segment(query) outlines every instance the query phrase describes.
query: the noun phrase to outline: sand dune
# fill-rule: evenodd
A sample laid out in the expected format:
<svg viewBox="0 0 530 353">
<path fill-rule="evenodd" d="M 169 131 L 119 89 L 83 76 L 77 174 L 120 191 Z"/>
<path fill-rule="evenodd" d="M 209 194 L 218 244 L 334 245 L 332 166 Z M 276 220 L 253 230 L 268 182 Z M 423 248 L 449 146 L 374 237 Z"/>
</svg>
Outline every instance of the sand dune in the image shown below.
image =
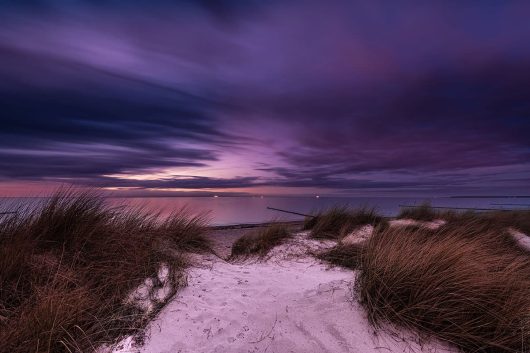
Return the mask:
<svg viewBox="0 0 530 353">
<path fill-rule="evenodd" d="M 200 256 L 195 260 L 202 265 L 189 270 L 188 285 L 162 311 L 150 325 L 146 344 L 140 348 L 131 347 L 129 339 L 120 352 L 181 353 L 222 352 L 357 352 L 361 353 L 380 352 L 455 352 L 437 342 L 422 347 L 411 337 L 404 339 L 392 336 L 384 332 L 374 335 L 374 329 L 370 327 L 361 308 L 352 298 L 351 289 L 354 276 L 352 271 L 329 267 L 306 255 L 307 249 L 332 246 L 333 242 L 320 242 L 309 240 L 303 233 L 290 242 L 275 249 L 265 262 L 249 261 L 233 264 L 211 255 Z"/>
</svg>

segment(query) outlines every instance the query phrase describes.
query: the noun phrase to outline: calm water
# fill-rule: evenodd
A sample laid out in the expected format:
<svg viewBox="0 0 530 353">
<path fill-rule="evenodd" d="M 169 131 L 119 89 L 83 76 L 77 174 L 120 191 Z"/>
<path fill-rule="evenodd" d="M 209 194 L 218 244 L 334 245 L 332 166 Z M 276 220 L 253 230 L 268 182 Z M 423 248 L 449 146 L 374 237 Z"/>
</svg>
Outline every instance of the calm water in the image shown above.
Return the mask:
<svg viewBox="0 0 530 353">
<path fill-rule="evenodd" d="M 147 211 L 160 212 L 163 216 L 186 205 L 194 213 L 208 212 L 212 225 L 225 225 L 247 223 L 259 223 L 274 220 L 303 220 L 301 216 L 291 215 L 269 210 L 266 206 L 310 214 L 316 210 L 324 209 L 336 205 L 347 205 L 355 207 L 364 206 L 374 207 L 383 215 L 392 216 L 398 213 L 400 204 L 411 205 L 417 205 L 429 200 L 433 206 L 456 207 L 493 208 L 526 209 L 530 208 L 530 198 L 436 198 L 428 199 L 424 198 L 370 197 L 333 198 L 323 197 L 319 198 L 299 197 L 214 197 L 160 197 L 158 198 L 108 198 L 109 202 L 114 205 L 120 205 L 143 206 Z M 14 209 L 19 205 L 30 203 L 37 204 L 44 199 L 26 198 L 0 198 L 0 211 Z"/>
</svg>

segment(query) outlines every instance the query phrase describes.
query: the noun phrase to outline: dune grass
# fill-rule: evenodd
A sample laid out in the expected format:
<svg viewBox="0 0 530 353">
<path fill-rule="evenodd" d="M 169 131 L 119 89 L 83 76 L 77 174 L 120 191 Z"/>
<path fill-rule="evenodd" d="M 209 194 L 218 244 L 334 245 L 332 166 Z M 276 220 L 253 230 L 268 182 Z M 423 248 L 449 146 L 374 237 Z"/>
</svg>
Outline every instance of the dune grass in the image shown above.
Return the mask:
<svg viewBox="0 0 530 353">
<path fill-rule="evenodd" d="M 151 215 L 135 210 L 111 207 L 95 192 L 62 191 L 57 194 L 40 207 L 0 218 L 0 343 L 0 352 L 88 352 L 103 344 L 112 344 L 123 336 L 139 333 L 154 312 L 148 313 L 127 300 L 131 292 L 147 278 L 156 279 L 162 265 L 169 270 L 168 284 L 173 294 L 183 285 L 183 271 L 187 265 L 183 252 L 187 250 L 207 250 L 210 244 L 204 237 L 205 218 L 192 216 L 185 212 L 178 212 L 161 223 L 156 215 Z"/>
<path fill-rule="evenodd" d="M 521 231 L 530 237 L 530 210 L 515 210 L 511 211 L 499 211 L 477 212 L 468 211 L 463 213 L 446 212 L 440 217 L 448 221 L 448 226 L 463 226 L 467 224 L 473 224 L 477 227 L 491 229 L 495 229 L 502 232 L 509 228 L 512 228 Z"/>
<path fill-rule="evenodd" d="M 171 214 L 156 230 L 163 238 L 167 239 L 180 250 L 191 252 L 208 252 L 212 251 L 212 242 L 209 238 L 205 236 L 205 229 L 207 225 L 207 220 L 205 215 L 193 215 L 187 208 L 183 208 Z"/>
<path fill-rule="evenodd" d="M 513 239 L 495 228 L 477 227 L 477 222 L 464 222 L 435 230 L 392 228 L 378 230 L 364 245 L 356 280 L 356 291 L 361 303 L 366 309 L 369 319 L 374 326 L 388 328 L 388 322 L 395 327 L 415 330 L 423 336 L 434 336 L 457 346 L 466 352 L 527 352 L 530 348 L 530 258 L 528 252 L 518 246 Z"/>
<path fill-rule="evenodd" d="M 275 247 L 283 243 L 292 236 L 292 234 L 287 225 L 279 223 L 274 223 L 269 226 L 252 231 L 245 234 L 235 241 L 232 246 L 230 259 L 243 258 L 255 255 L 256 256 L 262 257 L 266 256 L 269 251 Z"/>
<path fill-rule="evenodd" d="M 425 202 L 417 207 L 408 207 L 402 208 L 396 218 L 401 219 L 412 219 L 420 221 L 432 221 L 440 217 L 440 213 L 434 210 L 429 202 Z"/>
<path fill-rule="evenodd" d="M 492 229 L 494 228 L 500 231 L 509 227 L 517 229 L 530 236 L 530 210 L 512 210 L 492 211 L 478 212 L 471 210 L 461 212 L 457 212 L 452 210 L 440 211 L 433 209 L 430 203 L 426 202 L 418 207 L 410 208 L 403 208 L 396 218 L 401 219 L 412 219 L 420 221 L 431 221 L 437 219 L 441 219 L 445 220 L 450 224 L 460 226 L 471 223 L 478 225 L 482 222 L 481 228 L 487 227 Z"/>
<path fill-rule="evenodd" d="M 344 244 L 340 243 L 332 248 L 328 249 L 316 254 L 316 257 L 331 264 L 342 267 L 354 270 L 358 268 L 360 263 L 363 249 L 363 243 L 353 244 Z"/>
<path fill-rule="evenodd" d="M 318 222 L 320 214 L 318 214 L 314 216 L 309 216 L 304 218 L 304 221 L 302 226 L 302 230 L 309 230 L 313 229 L 317 222 Z"/>
<path fill-rule="evenodd" d="M 334 207 L 327 211 L 319 213 L 312 219 L 307 219 L 304 224 L 304 228 L 311 229 L 310 237 L 318 239 L 340 239 L 347 235 L 360 226 L 368 224 L 375 225 L 384 225 L 386 222 L 383 217 L 379 216 L 374 209 L 364 208 L 355 209 L 347 207 Z"/>
<path fill-rule="evenodd" d="M 433 336 L 452 343 L 467 352 L 530 352 L 530 253 L 508 232 L 511 227 L 529 234 L 530 212 L 525 210 L 484 212 L 456 212 L 452 211 L 436 212 L 426 204 L 418 209 L 412 209 L 410 213 L 402 212 L 401 217 L 425 221 L 443 218 L 447 222 L 438 229 L 415 227 L 376 228 L 370 240 L 354 245 L 340 244 L 316 256 L 335 265 L 357 270 L 356 293 L 367 311 L 370 321 L 377 327 L 394 327 L 415 330 L 422 336 Z"/>
</svg>

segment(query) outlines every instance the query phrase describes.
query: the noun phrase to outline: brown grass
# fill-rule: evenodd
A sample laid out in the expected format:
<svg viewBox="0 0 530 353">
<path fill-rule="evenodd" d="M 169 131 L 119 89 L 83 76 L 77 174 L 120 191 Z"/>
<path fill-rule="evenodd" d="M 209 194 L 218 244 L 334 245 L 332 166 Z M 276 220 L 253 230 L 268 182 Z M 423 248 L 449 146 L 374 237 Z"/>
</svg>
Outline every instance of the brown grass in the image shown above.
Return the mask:
<svg viewBox="0 0 530 353">
<path fill-rule="evenodd" d="M 62 191 L 37 209 L 14 216 L 0 218 L 0 343 L 0 352 L 88 352 L 103 344 L 112 344 L 125 335 L 139 333 L 153 313 L 147 313 L 126 301 L 131 292 L 148 277 L 157 280 L 158 269 L 163 265 L 170 269 L 169 285 L 173 293 L 183 284 L 182 273 L 187 264 L 183 256 L 183 250 L 207 250 L 209 245 L 203 236 L 204 218 L 191 217 L 185 212 L 176 213 L 163 222 L 159 222 L 157 215 L 151 215 L 135 210 L 109 207 L 104 199 L 93 192 L 80 193 L 72 191 Z"/>
<path fill-rule="evenodd" d="M 293 235 L 285 224 L 277 223 L 264 228 L 259 229 L 245 234 L 237 240 L 236 240 L 232 246 L 230 258 L 232 259 L 256 255 L 262 257 L 266 256 L 269 251 L 275 247 L 283 243 Z"/>
<path fill-rule="evenodd" d="M 389 228 L 376 232 L 367 242 L 361 257 L 356 286 L 360 301 L 367 311 L 369 319 L 377 328 L 389 323 L 402 328 L 417 330 L 423 336 L 433 336 L 452 343 L 467 352 L 527 352 L 530 348 L 530 258 L 528 252 L 520 248 L 512 238 L 494 228 L 476 227 L 476 223 L 463 223 L 441 228 L 437 230 Z"/>
<path fill-rule="evenodd" d="M 340 243 L 332 248 L 321 252 L 315 255 L 316 257 L 327 262 L 334 265 L 343 267 L 348 268 L 353 270 L 358 268 L 361 259 L 363 248 L 363 243 L 353 244 L 344 244 Z"/>
<path fill-rule="evenodd" d="M 205 236 L 205 228 L 207 227 L 208 221 L 205 214 L 193 215 L 188 209 L 184 208 L 170 215 L 157 229 L 162 236 L 171 241 L 180 250 L 192 252 L 208 252 L 212 251 L 212 242 L 209 238 Z"/>
<path fill-rule="evenodd" d="M 368 224 L 375 225 L 379 224 L 381 225 L 386 224 L 384 218 L 378 215 L 375 210 L 366 208 L 354 209 L 346 207 L 335 207 L 325 212 L 323 212 L 317 215 L 314 220 L 309 220 L 305 223 L 313 222 L 310 235 L 312 238 L 323 239 L 339 239 L 345 236 L 360 226 Z"/>
<path fill-rule="evenodd" d="M 412 219 L 420 221 L 431 221 L 440 217 L 439 212 L 435 211 L 432 207 L 429 202 L 423 202 L 420 206 L 416 207 L 408 207 L 402 208 L 400 212 L 396 218 L 401 219 Z"/>
<path fill-rule="evenodd" d="M 314 216 L 308 216 L 304 218 L 304 222 L 302 228 L 302 230 L 310 230 L 314 228 L 318 221 L 321 214 L 318 214 Z"/>
<path fill-rule="evenodd" d="M 500 231 L 510 227 L 517 229 L 530 236 L 530 210 L 494 211 L 478 212 L 471 210 L 460 212 L 450 210 L 444 211 L 437 211 L 427 202 L 418 207 L 402 209 L 396 218 L 407 219 L 412 219 L 422 221 L 431 221 L 437 219 L 443 219 L 447 221 L 451 224 L 460 226 L 466 224 L 472 223 L 481 224 L 480 228 L 494 228 Z"/>
<path fill-rule="evenodd" d="M 500 211 L 476 212 L 468 211 L 463 213 L 445 212 L 440 217 L 448 221 L 448 225 L 459 226 L 473 223 L 474 224 L 482 229 L 495 229 L 501 232 L 506 230 L 508 228 L 514 228 L 530 236 L 530 210 L 515 210 L 513 211 Z"/>
</svg>

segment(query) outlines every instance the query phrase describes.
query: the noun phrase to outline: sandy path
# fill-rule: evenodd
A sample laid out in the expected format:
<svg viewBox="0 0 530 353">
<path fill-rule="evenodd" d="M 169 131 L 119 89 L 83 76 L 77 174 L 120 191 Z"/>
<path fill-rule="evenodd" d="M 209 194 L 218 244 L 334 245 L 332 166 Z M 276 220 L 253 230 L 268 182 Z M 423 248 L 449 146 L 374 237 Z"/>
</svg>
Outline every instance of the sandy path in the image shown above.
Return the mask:
<svg viewBox="0 0 530 353">
<path fill-rule="evenodd" d="M 417 344 L 398 340 L 384 333 L 375 337 L 359 305 L 351 300 L 352 271 L 335 268 L 331 269 L 308 256 L 301 256 L 308 248 L 333 245 L 315 242 L 299 236 L 294 242 L 275 249 L 270 259 L 265 262 L 230 264 L 210 254 L 196 259 L 205 266 L 189 269 L 188 287 L 181 290 L 152 323 L 148 331 L 149 338 L 140 352 L 164 353 L 239 352 L 357 352 L 361 353 L 422 351 Z M 440 345 L 425 346 L 423 352 L 448 352 Z"/>
</svg>

